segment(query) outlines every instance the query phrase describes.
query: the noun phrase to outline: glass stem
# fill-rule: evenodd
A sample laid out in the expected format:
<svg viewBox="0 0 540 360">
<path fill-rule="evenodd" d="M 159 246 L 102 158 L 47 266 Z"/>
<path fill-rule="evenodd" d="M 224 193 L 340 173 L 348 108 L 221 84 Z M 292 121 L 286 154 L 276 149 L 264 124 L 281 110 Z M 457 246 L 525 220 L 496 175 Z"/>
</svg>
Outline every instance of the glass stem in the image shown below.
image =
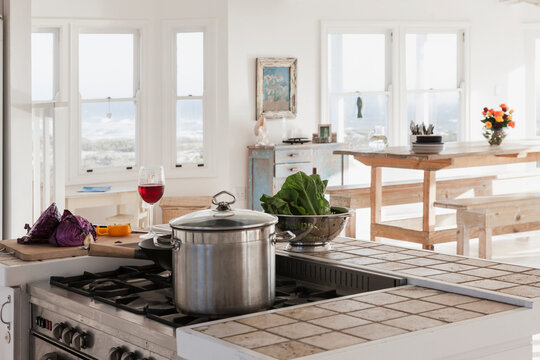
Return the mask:
<svg viewBox="0 0 540 360">
<path fill-rule="evenodd" d="M 149 210 L 149 233 L 155 236 L 154 232 L 153 231 L 153 210 L 154 204 L 151 204 Z"/>
</svg>

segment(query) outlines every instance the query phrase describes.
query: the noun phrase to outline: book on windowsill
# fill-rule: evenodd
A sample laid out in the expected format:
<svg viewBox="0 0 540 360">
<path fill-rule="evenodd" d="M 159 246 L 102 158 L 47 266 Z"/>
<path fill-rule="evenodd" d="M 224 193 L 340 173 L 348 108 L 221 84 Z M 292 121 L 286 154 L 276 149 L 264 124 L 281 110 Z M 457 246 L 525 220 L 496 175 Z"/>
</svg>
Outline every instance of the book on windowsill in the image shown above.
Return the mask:
<svg viewBox="0 0 540 360">
<path fill-rule="evenodd" d="M 105 192 L 111 189 L 111 186 L 85 186 L 81 189 L 77 191 L 79 192 Z"/>
</svg>

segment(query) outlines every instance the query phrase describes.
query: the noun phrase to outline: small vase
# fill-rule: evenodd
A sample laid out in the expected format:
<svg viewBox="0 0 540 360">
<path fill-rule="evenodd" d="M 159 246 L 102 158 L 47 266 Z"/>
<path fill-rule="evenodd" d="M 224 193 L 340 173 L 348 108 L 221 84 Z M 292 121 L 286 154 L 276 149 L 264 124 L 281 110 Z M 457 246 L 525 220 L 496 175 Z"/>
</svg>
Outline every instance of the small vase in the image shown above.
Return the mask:
<svg viewBox="0 0 540 360">
<path fill-rule="evenodd" d="M 499 129 L 495 130 L 491 129 L 485 129 L 483 135 L 488 141 L 490 145 L 500 145 L 507 134 L 506 133 L 503 129 Z"/>
</svg>

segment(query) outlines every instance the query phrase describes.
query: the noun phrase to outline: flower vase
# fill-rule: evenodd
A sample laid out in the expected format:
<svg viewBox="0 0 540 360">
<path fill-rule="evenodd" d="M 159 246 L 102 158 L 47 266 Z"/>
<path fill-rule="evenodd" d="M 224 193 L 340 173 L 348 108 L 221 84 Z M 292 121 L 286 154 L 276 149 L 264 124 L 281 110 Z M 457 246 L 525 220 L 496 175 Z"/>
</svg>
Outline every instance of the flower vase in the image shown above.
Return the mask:
<svg viewBox="0 0 540 360">
<path fill-rule="evenodd" d="M 506 132 L 502 129 L 492 130 L 494 129 L 486 129 L 483 134 L 484 137 L 488 140 L 489 144 L 493 146 L 497 146 L 501 144 L 503 140 L 506 136 Z"/>
</svg>

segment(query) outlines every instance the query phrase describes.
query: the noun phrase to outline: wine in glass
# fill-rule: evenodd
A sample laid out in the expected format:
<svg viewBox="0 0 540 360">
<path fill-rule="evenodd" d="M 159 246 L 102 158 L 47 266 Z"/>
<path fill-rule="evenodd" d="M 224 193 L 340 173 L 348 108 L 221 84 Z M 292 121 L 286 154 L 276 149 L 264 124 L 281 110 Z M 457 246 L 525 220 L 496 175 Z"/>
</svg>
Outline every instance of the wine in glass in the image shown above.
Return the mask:
<svg viewBox="0 0 540 360">
<path fill-rule="evenodd" d="M 156 235 L 153 230 L 153 206 L 160 200 L 164 193 L 165 184 L 164 171 L 163 166 L 141 166 L 139 172 L 138 187 L 138 191 L 143 201 L 150 205 L 149 210 L 149 232 L 141 236 L 141 238 L 153 238 L 154 244 L 159 247 Z"/>
</svg>

